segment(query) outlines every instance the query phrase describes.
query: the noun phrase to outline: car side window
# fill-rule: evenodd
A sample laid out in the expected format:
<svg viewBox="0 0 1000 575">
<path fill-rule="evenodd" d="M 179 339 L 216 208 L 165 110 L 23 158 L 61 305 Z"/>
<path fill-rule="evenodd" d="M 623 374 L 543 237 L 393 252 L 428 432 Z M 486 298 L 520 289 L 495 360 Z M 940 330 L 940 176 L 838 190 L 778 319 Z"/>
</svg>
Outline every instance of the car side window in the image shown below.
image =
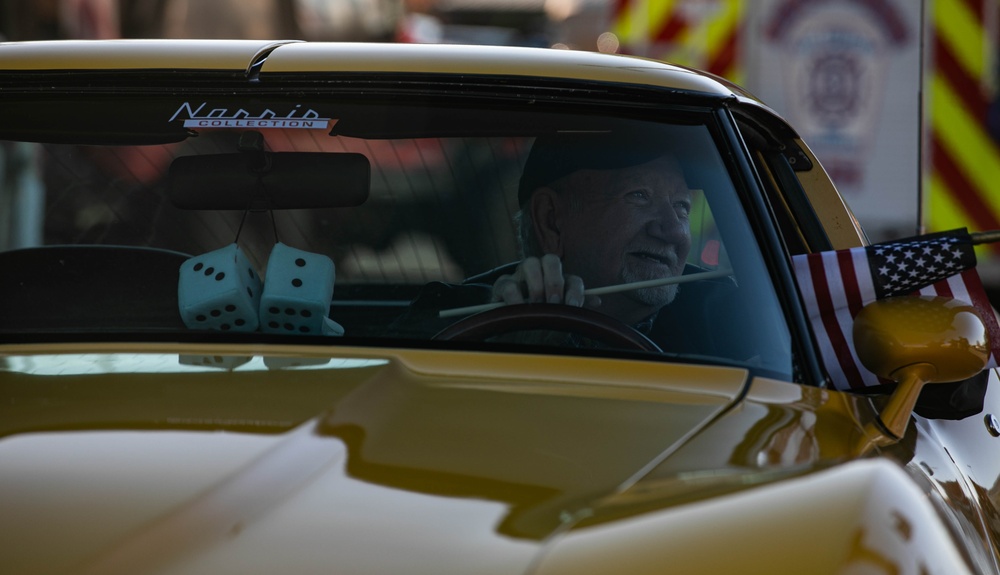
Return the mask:
<svg viewBox="0 0 1000 575">
<path fill-rule="evenodd" d="M 789 162 L 787 149 L 796 148 L 796 144 L 789 140 L 780 141 L 774 136 L 745 121 L 736 119 L 750 152 L 750 156 L 761 181 L 765 197 L 772 211 L 781 237 L 791 255 L 831 249 L 831 245 L 796 175 L 795 167 Z"/>
</svg>

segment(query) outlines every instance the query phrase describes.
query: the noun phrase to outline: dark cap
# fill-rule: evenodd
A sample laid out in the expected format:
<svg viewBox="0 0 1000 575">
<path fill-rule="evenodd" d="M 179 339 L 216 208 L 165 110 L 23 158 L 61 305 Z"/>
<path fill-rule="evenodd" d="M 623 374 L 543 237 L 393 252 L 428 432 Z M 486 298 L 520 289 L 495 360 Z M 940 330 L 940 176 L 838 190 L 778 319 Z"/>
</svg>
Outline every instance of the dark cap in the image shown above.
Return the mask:
<svg viewBox="0 0 1000 575">
<path fill-rule="evenodd" d="M 653 160 L 669 151 L 664 145 L 663 131 L 631 128 L 604 132 L 561 132 L 537 137 L 528 155 L 520 180 L 518 192 L 519 205 L 524 205 L 535 190 L 581 169 L 609 170 L 637 166 Z"/>
</svg>

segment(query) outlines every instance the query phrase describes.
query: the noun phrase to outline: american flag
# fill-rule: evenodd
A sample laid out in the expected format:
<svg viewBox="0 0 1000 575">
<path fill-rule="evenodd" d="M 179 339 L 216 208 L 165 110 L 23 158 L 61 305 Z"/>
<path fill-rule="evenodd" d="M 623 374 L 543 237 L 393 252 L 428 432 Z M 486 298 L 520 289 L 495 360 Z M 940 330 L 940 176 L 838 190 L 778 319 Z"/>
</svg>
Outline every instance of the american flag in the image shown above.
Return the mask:
<svg viewBox="0 0 1000 575">
<path fill-rule="evenodd" d="M 854 348 L 852 334 L 853 320 L 862 307 L 875 300 L 900 295 L 934 295 L 955 298 L 973 304 L 985 322 L 993 348 L 990 359 L 990 367 L 996 367 L 996 357 L 1000 356 L 1000 328 L 975 268 L 976 262 L 972 238 L 966 230 L 960 229 L 849 249 L 793 256 L 793 266 L 814 332 L 819 341 L 820 353 L 836 389 L 847 390 L 886 383 L 861 365 Z"/>
</svg>

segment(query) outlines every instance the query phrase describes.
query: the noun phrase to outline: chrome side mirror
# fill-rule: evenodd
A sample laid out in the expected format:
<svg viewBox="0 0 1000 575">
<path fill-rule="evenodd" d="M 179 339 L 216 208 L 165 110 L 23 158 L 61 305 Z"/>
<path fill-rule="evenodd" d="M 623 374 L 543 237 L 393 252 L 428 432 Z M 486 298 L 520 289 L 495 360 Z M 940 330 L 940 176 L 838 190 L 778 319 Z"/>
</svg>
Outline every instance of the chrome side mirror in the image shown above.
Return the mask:
<svg viewBox="0 0 1000 575">
<path fill-rule="evenodd" d="M 877 301 L 865 306 L 854 319 L 853 338 L 858 358 L 865 367 L 880 377 L 897 382 L 897 387 L 879 417 L 882 429 L 868 428 L 869 443 L 885 445 L 898 441 L 903 435 L 921 389 L 927 384 L 959 381 L 976 375 L 986 367 L 990 351 L 988 331 L 973 305 L 950 298 L 927 296 L 914 297 L 902 296 Z"/>
</svg>

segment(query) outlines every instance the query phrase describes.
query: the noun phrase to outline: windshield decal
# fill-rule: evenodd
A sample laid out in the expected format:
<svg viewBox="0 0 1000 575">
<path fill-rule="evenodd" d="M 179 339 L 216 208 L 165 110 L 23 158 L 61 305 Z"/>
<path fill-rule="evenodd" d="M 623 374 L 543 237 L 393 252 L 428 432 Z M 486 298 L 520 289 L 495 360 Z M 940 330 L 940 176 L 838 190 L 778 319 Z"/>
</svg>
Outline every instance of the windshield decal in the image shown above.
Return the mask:
<svg viewBox="0 0 1000 575">
<path fill-rule="evenodd" d="M 321 117 L 313 108 L 302 110 L 302 104 L 297 104 L 283 116 L 267 107 L 255 115 L 242 108 L 231 110 L 227 108 L 208 108 L 207 101 L 194 106 L 189 102 L 185 102 L 174 112 L 169 121 L 183 120 L 183 126 L 187 128 L 279 128 L 306 129 L 318 129 L 327 130 L 335 124 L 336 120 Z"/>
</svg>

